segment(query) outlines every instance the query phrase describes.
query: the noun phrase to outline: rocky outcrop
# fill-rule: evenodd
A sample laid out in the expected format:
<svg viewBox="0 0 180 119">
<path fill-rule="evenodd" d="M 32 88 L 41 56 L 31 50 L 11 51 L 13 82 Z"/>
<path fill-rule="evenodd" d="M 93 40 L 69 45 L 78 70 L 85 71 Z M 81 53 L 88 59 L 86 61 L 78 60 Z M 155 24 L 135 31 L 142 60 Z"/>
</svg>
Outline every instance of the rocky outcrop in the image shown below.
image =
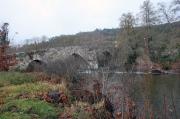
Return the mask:
<svg viewBox="0 0 180 119">
<path fill-rule="evenodd" d="M 174 62 L 176 63 L 171 63 L 169 64 L 170 68 L 170 69 L 167 70 L 163 68 L 164 67 L 160 64 L 154 63 L 146 56 L 142 57 L 138 57 L 136 60 L 135 71 L 141 72 L 145 72 L 155 74 L 165 74 L 178 73 L 179 75 L 180 71 L 180 61 Z"/>
<path fill-rule="evenodd" d="M 152 68 L 153 64 L 148 56 L 144 56 L 142 57 L 138 57 L 136 60 L 136 62 L 135 71 L 142 72 L 150 72 Z"/>
<path fill-rule="evenodd" d="M 180 73 L 180 60 L 176 62 L 177 63 L 172 64 L 172 72 L 176 73 Z"/>
</svg>

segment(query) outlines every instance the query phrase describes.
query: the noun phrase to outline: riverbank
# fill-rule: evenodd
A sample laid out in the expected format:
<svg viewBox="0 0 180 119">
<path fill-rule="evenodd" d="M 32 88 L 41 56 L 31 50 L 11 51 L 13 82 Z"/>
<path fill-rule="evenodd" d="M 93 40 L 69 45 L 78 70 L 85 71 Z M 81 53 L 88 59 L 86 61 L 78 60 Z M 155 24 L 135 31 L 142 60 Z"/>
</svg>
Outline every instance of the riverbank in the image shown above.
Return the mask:
<svg viewBox="0 0 180 119">
<path fill-rule="evenodd" d="M 73 86 L 71 81 L 62 77 L 56 76 L 55 75 L 49 76 L 45 74 L 41 73 L 29 73 L 7 72 L 0 72 L 1 77 L 0 78 L 0 119 L 30 119 L 34 118 L 39 119 L 98 119 L 102 117 L 107 118 L 112 118 L 112 113 L 110 109 L 111 105 L 107 98 L 105 98 L 102 94 L 88 91 L 81 89 L 75 91 L 75 87 Z M 96 97 L 97 99 L 93 99 Z"/>
<path fill-rule="evenodd" d="M 125 119 L 129 119 L 130 117 L 139 118 L 143 118 L 152 116 L 155 117 L 163 117 L 164 114 L 174 117 L 176 116 L 179 117 L 179 100 L 180 98 L 178 94 L 179 90 L 179 81 L 177 75 L 143 75 L 115 73 L 100 73 L 96 72 L 89 74 L 83 74 L 80 76 L 72 78 L 62 77 L 55 75 L 48 75 L 44 73 L 30 73 L 8 72 L 0 72 L 0 115 L 0 119 L 29 119 L 33 118 L 38 119 L 98 119 L 119 119 L 123 117 Z M 169 105 L 166 111 L 163 111 L 167 105 Z M 165 98 L 165 103 L 163 101 Z"/>
</svg>

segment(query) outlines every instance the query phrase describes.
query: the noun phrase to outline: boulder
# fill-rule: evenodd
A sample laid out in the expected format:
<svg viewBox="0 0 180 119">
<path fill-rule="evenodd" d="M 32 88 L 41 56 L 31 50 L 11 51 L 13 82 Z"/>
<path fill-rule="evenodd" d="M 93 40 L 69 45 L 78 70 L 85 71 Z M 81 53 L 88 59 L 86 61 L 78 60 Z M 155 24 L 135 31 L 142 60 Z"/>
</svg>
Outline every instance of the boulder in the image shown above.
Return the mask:
<svg viewBox="0 0 180 119">
<path fill-rule="evenodd" d="M 136 64 L 135 69 L 136 71 L 145 72 L 150 72 L 153 64 L 148 56 L 144 56 L 142 57 L 138 57 L 136 60 Z"/>
</svg>

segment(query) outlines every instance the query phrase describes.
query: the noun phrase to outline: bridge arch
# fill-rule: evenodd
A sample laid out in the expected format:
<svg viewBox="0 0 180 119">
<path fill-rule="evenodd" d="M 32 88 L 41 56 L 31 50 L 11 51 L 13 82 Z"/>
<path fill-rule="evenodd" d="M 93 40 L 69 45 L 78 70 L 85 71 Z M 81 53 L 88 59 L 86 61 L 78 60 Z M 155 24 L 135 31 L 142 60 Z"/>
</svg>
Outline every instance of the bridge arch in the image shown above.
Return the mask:
<svg viewBox="0 0 180 119">
<path fill-rule="evenodd" d="M 41 60 L 37 59 L 36 60 L 32 60 L 28 65 L 26 69 L 27 72 L 40 72 L 44 71 L 46 67 L 46 63 Z"/>
<path fill-rule="evenodd" d="M 109 66 L 112 58 L 112 54 L 108 51 L 107 50 L 103 51 L 97 55 L 98 66 L 100 67 L 104 67 Z"/>
<path fill-rule="evenodd" d="M 73 53 L 66 59 L 70 60 L 67 62 L 71 63 L 72 66 L 74 66 L 78 69 L 85 69 L 89 68 L 90 65 L 89 64 L 87 60 L 83 58 L 80 54 L 76 53 Z"/>
<path fill-rule="evenodd" d="M 81 55 L 77 53 L 74 53 L 70 56 L 74 56 L 73 57 L 77 59 L 75 60 L 80 60 L 87 64 L 88 66 L 89 64 L 87 63 L 89 62 L 85 60 L 87 59 L 84 59 Z"/>
</svg>

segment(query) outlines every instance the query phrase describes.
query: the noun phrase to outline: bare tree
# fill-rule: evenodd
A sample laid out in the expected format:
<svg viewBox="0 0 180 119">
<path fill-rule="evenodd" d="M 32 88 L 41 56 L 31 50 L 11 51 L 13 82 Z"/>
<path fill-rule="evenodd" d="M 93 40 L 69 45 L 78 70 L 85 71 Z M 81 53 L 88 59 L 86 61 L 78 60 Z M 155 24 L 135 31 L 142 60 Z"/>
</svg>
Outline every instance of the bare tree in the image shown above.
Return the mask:
<svg viewBox="0 0 180 119">
<path fill-rule="evenodd" d="M 180 11 L 180 0 L 174 0 L 172 3 L 172 10 L 176 16 L 176 21 L 180 20 L 180 15 L 179 17 Z"/>
<path fill-rule="evenodd" d="M 135 24 L 135 19 L 133 15 L 131 14 L 133 13 L 124 13 L 126 14 L 122 14 L 122 16 L 120 18 L 120 25 L 121 31 L 118 38 L 118 48 L 116 52 L 117 52 L 116 57 L 116 59 L 119 65 L 122 66 L 128 64 L 132 65 L 134 61 L 131 62 L 129 59 L 130 59 L 130 57 L 135 55 L 133 48 L 134 47 L 136 42 L 135 41 L 135 28 L 134 30 Z"/>
<path fill-rule="evenodd" d="M 173 22 L 174 20 L 175 22 L 175 15 L 173 11 L 172 10 L 172 6 L 170 5 L 169 7 L 166 3 L 162 2 L 160 3 L 158 3 L 159 9 L 158 7 L 158 11 L 159 11 L 162 23 L 165 23 L 163 22 L 168 23 L 169 23 L 169 24 Z"/>
<path fill-rule="evenodd" d="M 149 33 L 149 31 L 152 25 L 154 25 L 158 23 L 159 21 L 157 15 L 157 13 L 154 9 L 153 5 L 150 0 L 145 0 L 147 1 L 144 1 L 140 8 L 141 9 L 140 13 L 142 18 L 142 25 L 145 26 L 147 33 Z"/>
<path fill-rule="evenodd" d="M 180 0 L 175 0 L 172 2 L 176 5 L 180 5 Z"/>
<path fill-rule="evenodd" d="M 149 56 L 149 43 L 152 39 L 151 30 L 152 26 L 157 24 L 159 23 L 159 19 L 157 15 L 157 13 L 154 7 L 152 2 L 149 0 L 145 0 L 147 1 L 144 1 L 140 8 L 141 9 L 140 13 L 142 20 L 142 26 L 144 26 L 145 30 L 144 42 L 145 52 L 146 55 Z"/>
<path fill-rule="evenodd" d="M 133 15 L 131 14 L 133 13 L 126 13 L 128 14 L 123 14 L 120 19 L 120 26 L 124 32 L 128 35 L 130 35 L 134 30 L 135 23 L 135 19 Z"/>
</svg>

